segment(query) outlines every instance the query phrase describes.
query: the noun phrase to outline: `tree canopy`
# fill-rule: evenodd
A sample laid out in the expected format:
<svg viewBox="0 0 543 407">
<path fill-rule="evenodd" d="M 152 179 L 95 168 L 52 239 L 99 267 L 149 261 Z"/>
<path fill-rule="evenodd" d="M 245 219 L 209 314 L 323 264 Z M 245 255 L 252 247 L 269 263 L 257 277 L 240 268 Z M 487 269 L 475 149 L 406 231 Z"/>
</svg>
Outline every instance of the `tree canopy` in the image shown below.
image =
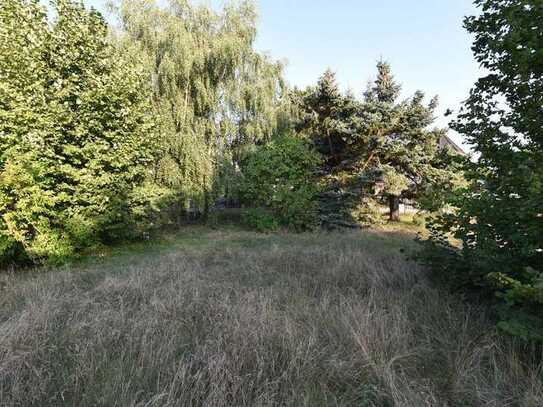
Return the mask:
<svg viewBox="0 0 543 407">
<path fill-rule="evenodd" d="M 474 288 L 486 295 L 498 295 L 503 306 L 501 327 L 511 333 L 525 337 L 543 338 L 543 324 L 541 320 L 543 256 L 543 217 L 541 206 L 543 199 L 543 46 L 543 5 L 540 1 L 476 0 L 482 13 L 465 19 L 466 29 L 474 36 L 473 50 L 476 60 L 489 72 L 477 81 L 453 126 L 467 141 L 478 155 L 478 160 L 466 164 L 466 176 L 471 184 L 452 202 L 459 210 L 436 220 L 434 227 L 434 244 L 443 249 L 442 256 L 435 256 L 430 262 L 436 270 L 446 271 L 457 285 Z M 447 243 L 446 234 L 452 234 L 463 243 L 459 253 Z"/>
<path fill-rule="evenodd" d="M 152 154 L 154 131 L 148 113 L 148 86 L 143 70 L 124 53 L 120 53 L 108 42 L 107 25 L 97 12 L 85 10 L 81 4 L 67 0 L 56 0 L 52 3 L 57 17 L 52 23 L 48 20 L 46 11 L 37 1 L 6 0 L 0 9 L 0 136 L 0 258 L 20 256 L 32 259 L 60 259 L 95 243 L 108 241 L 131 234 L 130 198 L 136 188 L 144 182 Z"/>
<path fill-rule="evenodd" d="M 390 205 L 390 220 L 398 220 L 398 207 L 401 199 L 419 199 L 436 183 L 443 185 L 453 183 L 454 174 L 448 164 L 451 160 L 447 153 L 440 150 L 439 141 L 444 131 L 430 128 L 434 120 L 434 112 L 437 105 L 437 98 L 432 99 L 427 105 L 424 101 L 424 94 L 419 91 L 409 99 L 399 100 L 401 86 L 394 81 L 389 64 L 381 60 L 377 65 L 377 78 L 368 87 L 361 101 L 350 93 L 341 93 L 332 70 L 326 71 L 316 86 L 298 94 L 296 99 L 302 113 L 297 129 L 308 136 L 325 158 L 323 173 L 327 175 L 329 188 L 323 199 L 323 206 L 329 206 L 328 213 L 341 213 L 344 218 L 364 200 L 386 198 Z M 328 205 L 335 200 L 336 205 Z M 377 185 L 383 186 L 378 190 Z"/>
<path fill-rule="evenodd" d="M 170 0 L 164 7 L 153 0 L 122 0 L 118 9 L 126 42 L 135 46 L 144 58 L 147 71 L 152 79 L 154 113 L 159 119 L 163 153 L 155 164 L 155 177 L 158 182 L 180 191 L 184 197 L 207 206 L 207 199 L 219 164 L 225 156 L 237 161 L 251 145 L 269 139 L 281 125 L 283 85 L 281 64 L 253 50 L 256 33 L 256 11 L 253 2 L 227 3 L 222 12 L 216 12 L 207 7 L 193 4 L 185 0 Z"/>
</svg>

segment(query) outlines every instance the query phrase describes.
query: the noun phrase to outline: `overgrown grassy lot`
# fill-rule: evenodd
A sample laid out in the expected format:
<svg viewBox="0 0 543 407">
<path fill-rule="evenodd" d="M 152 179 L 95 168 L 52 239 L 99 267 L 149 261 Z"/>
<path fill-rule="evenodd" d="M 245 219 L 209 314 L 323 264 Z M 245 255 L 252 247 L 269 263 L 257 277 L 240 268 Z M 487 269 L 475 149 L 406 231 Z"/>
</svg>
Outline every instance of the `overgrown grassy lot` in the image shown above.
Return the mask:
<svg viewBox="0 0 543 407">
<path fill-rule="evenodd" d="M 323 234 L 258 234 L 232 229 L 220 231 L 202 227 L 192 227 L 160 240 L 126 247 L 56 270 L 1 275 L 0 288 L 0 406 L 463 406 L 543 406 L 541 371 L 536 350 L 496 335 L 484 310 L 430 285 L 423 269 L 406 259 L 415 246 L 410 237 L 396 232 L 356 232 Z"/>
</svg>

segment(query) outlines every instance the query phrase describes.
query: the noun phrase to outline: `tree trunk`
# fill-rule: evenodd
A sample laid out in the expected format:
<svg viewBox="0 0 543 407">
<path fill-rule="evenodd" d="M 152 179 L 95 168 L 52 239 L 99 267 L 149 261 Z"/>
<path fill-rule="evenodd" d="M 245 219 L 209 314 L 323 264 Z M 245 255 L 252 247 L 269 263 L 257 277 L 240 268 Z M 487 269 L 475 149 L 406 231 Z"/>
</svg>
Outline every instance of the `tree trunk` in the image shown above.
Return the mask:
<svg viewBox="0 0 543 407">
<path fill-rule="evenodd" d="M 206 177 L 204 174 L 203 181 L 203 189 L 204 207 L 202 215 L 203 220 L 207 222 L 209 214 L 210 207 L 209 196 L 209 192 L 207 186 L 207 182 Z"/>
<path fill-rule="evenodd" d="M 390 213 L 389 217 L 390 221 L 396 222 L 400 221 L 400 200 L 399 196 L 390 195 L 389 198 L 389 203 Z"/>
</svg>

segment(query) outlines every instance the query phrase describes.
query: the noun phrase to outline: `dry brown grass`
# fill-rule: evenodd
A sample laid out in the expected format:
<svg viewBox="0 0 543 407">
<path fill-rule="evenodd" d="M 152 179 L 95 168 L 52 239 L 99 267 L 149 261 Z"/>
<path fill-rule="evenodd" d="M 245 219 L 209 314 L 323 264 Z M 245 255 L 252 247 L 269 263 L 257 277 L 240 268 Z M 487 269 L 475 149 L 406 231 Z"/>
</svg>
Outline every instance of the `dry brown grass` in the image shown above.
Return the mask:
<svg viewBox="0 0 543 407">
<path fill-rule="evenodd" d="M 3 277 L 0 295 L 0 406 L 289 406 L 543 406 L 543 387 L 536 352 L 497 336 L 482 309 L 469 305 L 429 285 L 423 270 L 406 260 L 400 249 L 412 247 L 407 239 L 387 234 L 356 233 L 308 235 L 258 235 L 246 232 L 217 232 L 199 229 L 156 247 L 139 246 L 113 256 L 51 272 Z"/>
</svg>

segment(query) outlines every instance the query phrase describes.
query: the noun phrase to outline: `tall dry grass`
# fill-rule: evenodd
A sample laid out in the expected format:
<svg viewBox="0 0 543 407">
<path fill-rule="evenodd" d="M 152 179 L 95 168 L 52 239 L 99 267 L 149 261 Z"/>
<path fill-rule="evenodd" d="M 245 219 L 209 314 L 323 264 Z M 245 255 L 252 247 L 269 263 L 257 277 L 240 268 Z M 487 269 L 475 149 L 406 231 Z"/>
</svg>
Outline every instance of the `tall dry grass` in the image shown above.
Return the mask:
<svg viewBox="0 0 543 407">
<path fill-rule="evenodd" d="M 124 253 L 124 257 L 32 275 L 4 276 L 0 296 L 0 406 L 265 406 L 543 406 L 543 392 L 537 351 L 497 336 L 483 311 L 429 285 L 423 269 L 407 261 L 400 249 L 411 244 L 398 237 L 360 233 L 264 237 L 242 232 L 233 235 L 209 232 L 204 238 L 214 244 L 193 244 L 189 250 L 181 247 L 143 253 Z"/>
</svg>

